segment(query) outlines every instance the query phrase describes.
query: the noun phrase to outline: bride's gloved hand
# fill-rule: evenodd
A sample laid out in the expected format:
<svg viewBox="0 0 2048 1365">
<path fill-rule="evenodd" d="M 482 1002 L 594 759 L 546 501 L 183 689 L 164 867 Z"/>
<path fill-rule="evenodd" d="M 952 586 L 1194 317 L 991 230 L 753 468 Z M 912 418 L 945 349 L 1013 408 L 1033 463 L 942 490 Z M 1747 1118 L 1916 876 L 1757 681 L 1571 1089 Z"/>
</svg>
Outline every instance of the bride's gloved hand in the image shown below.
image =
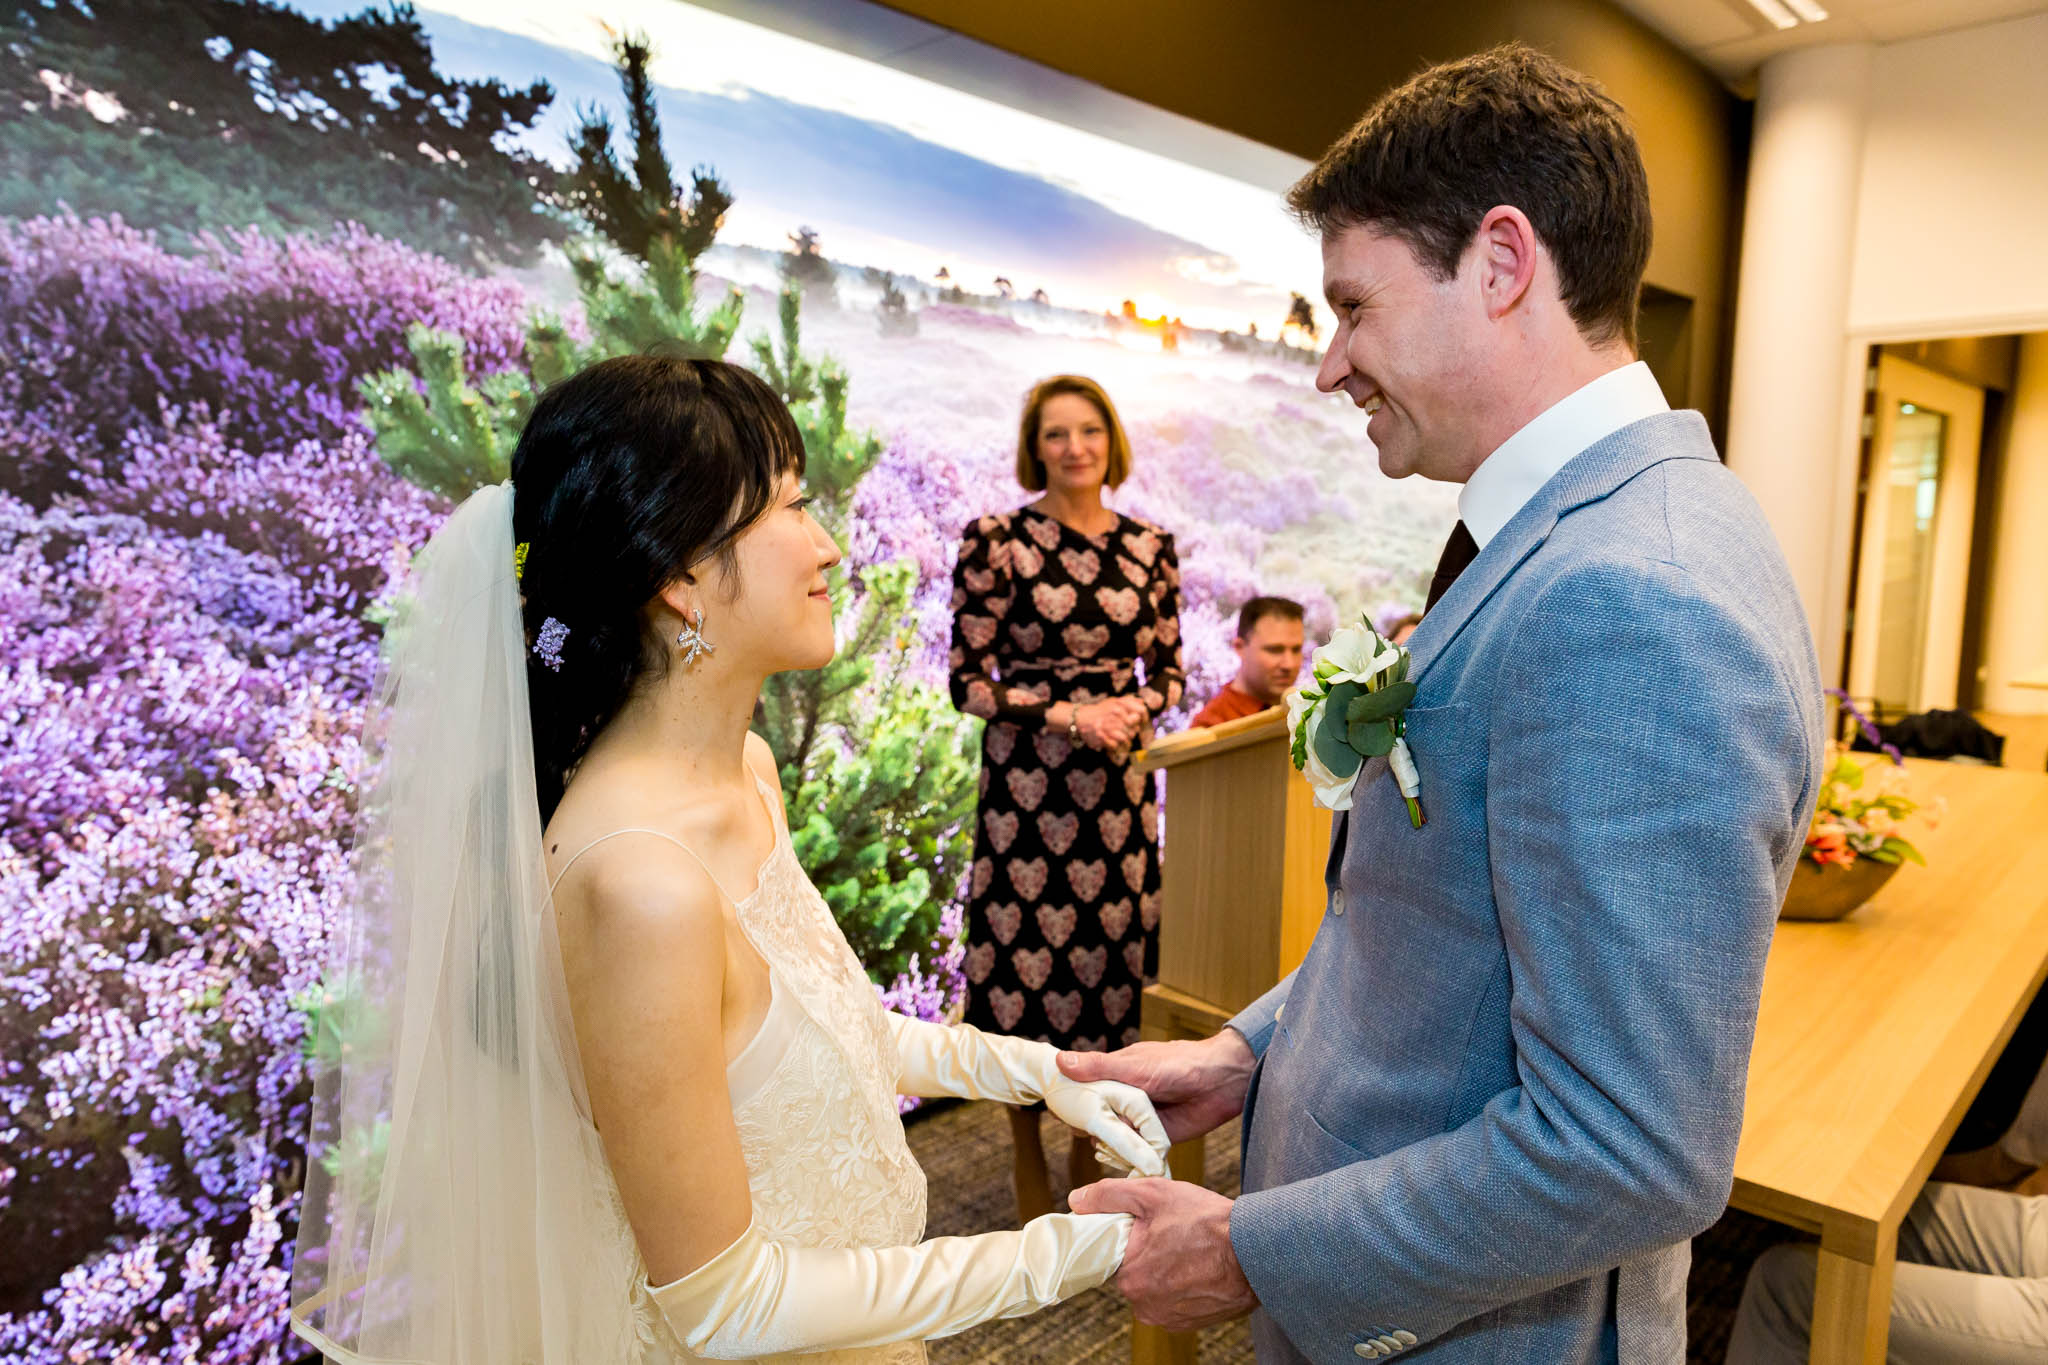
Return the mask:
<svg viewBox="0 0 2048 1365">
<path fill-rule="evenodd" d="M 1149 1099 L 1139 1089 L 1116 1081 L 1074 1082 L 1057 1068 L 1058 1051 L 1048 1044 L 983 1032 L 968 1025 L 944 1026 L 892 1013 L 888 1016 L 901 1062 L 900 1091 L 922 1097 L 947 1096 L 1022 1104 L 1043 1101 L 1051 1112 L 1070 1127 L 1089 1135 L 1108 1165 L 1144 1176 L 1164 1176 L 1168 1139 Z"/>
<path fill-rule="evenodd" d="M 948 1336 L 987 1321 L 1030 1313 L 1107 1282 L 1119 1267 L 1133 1220 L 1124 1214 L 1052 1214 L 1033 1220 L 1023 1230 L 934 1239 L 912 1247 L 798 1248 L 767 1239 L 752 1223 L 740 1238 L 691 1274 L 649 1291 L 678 1337 L 696 1355 L 724 1360 L 839 1349 Z"/>
</svg>

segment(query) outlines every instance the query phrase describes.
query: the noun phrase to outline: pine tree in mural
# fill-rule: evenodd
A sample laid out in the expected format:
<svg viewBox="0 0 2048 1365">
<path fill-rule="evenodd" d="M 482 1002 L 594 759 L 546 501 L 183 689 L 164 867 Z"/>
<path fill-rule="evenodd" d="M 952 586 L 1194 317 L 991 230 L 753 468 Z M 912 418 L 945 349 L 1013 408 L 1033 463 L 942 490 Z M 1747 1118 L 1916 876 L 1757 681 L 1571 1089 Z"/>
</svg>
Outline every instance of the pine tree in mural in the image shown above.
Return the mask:
<svg viewBox="0 0 2048 1365">
<path fill-rule="evenodd" d="M 976 773 L 970 729 L 943 694 L 909 680 L 906 664 L 917 639 L 912 601 L 919 584 L 915 566 L 902 562 L 868 568 L 837 594 L 841 648 L 827 669 L 772 678 L 764 690 L 759 726 L 779 761 L 794 847 L 865 965 L 884 983 L 907 969 L 938 937 L 969 860 Z M 459 337 L 420 326 L 407 335 L 416 368 L 381 373 L 361 386 L 380 456 L 402 477 L 453 499 L 508 476 L 511 451 L 541 389 L 597 360 L 661 345 L 705 358 L 723 358 L 739 327 L 743 298 L 737 289 L 707 312 L 696 299 L 696 262 L 710 246 L 732 198 L 710 168 L 697 169 L 688 201 L 676 192 L 654 108 L 646 42 L 622 38 L 613 49 L 635 146 L 630 177 L 610 150 L 611 125 L 601 111 L 587 112 L 577 139 L 572 204 L 597 234 L 569 250 L 589 335 L 579 341 L 560 319 L 537 315 L 527 324 L 526 370 L 471 379 Z M 806 355 L 801 346 L 801 291 L 791 286 L 779 298 L 777 332 L 750 339 L 756 368 L 786 404 L 806 446 L 808 488 L 818 518 L 843 545 L 853 532 L 853 489 L 882 452 L 879 440 L 846 424 L 848 377 L 831 357 Z"/>
</svg>

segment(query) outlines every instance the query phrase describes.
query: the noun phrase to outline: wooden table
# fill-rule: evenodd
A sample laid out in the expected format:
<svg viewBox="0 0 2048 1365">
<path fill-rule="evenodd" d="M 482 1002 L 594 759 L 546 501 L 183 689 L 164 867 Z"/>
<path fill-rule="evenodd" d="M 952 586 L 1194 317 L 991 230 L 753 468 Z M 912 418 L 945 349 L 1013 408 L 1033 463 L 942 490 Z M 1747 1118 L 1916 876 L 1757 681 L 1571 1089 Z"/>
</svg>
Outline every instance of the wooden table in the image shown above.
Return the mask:
<svg viewBox="0 0 2048 1365">
<path fill-rule="evenodd" d="M 1892 1270 L 1899 1225 L 2035 991 L 2048 973 L 2048 774 L 1908 759 L 1916 799 L 1946 798 L 1949 810 L 1937 830 L 1909 829 L 1930 866 L 1904 867 L 1871 902 L 1840 923 L 1780 923 L 1767 965 L 1731 1204 L 1735 1207 L 1819 1234 L 1821 1246 L 1810 1361 L 1836 1365 L 1885 1359 Z"/>
</svg>

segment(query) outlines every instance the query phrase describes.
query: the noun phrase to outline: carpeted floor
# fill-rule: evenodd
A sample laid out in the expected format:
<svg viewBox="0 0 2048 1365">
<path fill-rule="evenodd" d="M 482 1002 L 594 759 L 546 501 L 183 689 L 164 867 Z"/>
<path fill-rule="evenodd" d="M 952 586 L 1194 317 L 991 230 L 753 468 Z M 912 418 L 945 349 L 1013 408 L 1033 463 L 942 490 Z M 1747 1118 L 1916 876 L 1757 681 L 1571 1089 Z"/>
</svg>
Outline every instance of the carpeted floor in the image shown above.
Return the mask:
<svg viewBox="0 0 2048 1365">
<path fill-rule="evenodd" d="M 930 1190 L 929 1236 L 968 1234 L 1016 1225 L 1008 1122 L 999 1106 L 978 1103 L 939 1106 L 909 1119 L 909 1142 L 928 1175 Z M 1105 1288 L 1027 1318 L 995 1323 L 930 1345 L 932 1365 L 968 1365 L 972 1362 L 1029 1362 L 1033 1365 L 1122 1365 L 1130 1358 L 1130 1320 L 1119 1299 Z M 1797 1234 L 1765 1221 L 1732 1211 L 1695 1243 L 1689 1307 L 1690 1361 L 1695 1365 L 1722 1365 L 1728 1332 L 1749 1264 L 1761 1250 Z M 1200 1365 L 1235 1365 L 1253 1360 L 1247 1324 L 1241 1320 L 1201 1334 Z M 1238 1129 L 1235 1122 L 1210 1138 L 1206 1183 L 1225 1194 L 1238 1190 Z M 1043 1120 L 1045 1149 L 1054 1156 L 1055 1195 L 1064 1200 L 1065 1129 L 1049 1116 Z"/>
</svg>

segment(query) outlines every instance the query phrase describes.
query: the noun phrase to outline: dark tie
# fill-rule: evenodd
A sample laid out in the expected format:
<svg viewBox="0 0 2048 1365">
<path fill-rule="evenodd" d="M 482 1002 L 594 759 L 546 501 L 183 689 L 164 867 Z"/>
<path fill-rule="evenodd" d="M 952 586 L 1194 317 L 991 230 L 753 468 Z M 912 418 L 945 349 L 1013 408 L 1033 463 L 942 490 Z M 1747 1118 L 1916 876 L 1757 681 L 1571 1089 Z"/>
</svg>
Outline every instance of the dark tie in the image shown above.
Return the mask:
<svg viewBox="0 0 2048 1365">
<path fill-rule="evenodd" d="M 1460 574 L 1477 556 L 1480 549 L 1464 522 L 1460 519 L 1447 541 L 1428 590 L 1425 611 L 1433 608 Z"/>
</svg>

